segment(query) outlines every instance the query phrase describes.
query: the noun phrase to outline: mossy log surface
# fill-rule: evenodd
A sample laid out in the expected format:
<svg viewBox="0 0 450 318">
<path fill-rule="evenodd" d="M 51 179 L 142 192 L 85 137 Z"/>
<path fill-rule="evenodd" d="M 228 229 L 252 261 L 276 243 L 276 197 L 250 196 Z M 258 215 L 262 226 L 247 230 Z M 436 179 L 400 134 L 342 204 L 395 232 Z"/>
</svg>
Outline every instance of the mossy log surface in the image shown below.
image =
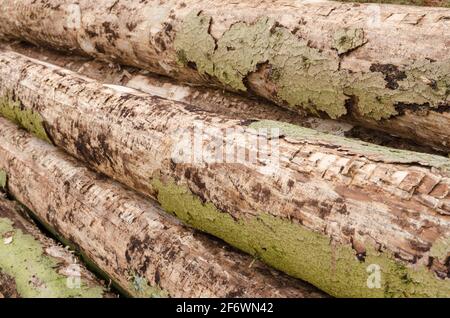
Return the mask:
<svg viewBox="0 0 450 318">
<path fill-rule="evenodd" d="M 155 203 L 91 171 L 63 152 L 22 130 L 0 117 L 0 168 L 8 173 L 7 190 L 30 209 L 43 223 L 73 244 L 90 260 L 116 283 L 119 288 L 131 296 L 138 297 L 324 297 L 327 296 L 310 285 L 272 269 L 251 257 L 235 250 L 221 242 L 210 238 L 187 227 L 171 216 L 162 212 Z M 0 255 L 3 248 L 0 241 Z M 0 257 L 0 267 L 4 261 Z M 2 224 L 0 215 L 0 234 Z"/>
<path fill-rule="evenodd" d="M 15 298 L 19 297 L 28 298 L 83 298 L 114 297 L 112 293 L 108 292 L 104 283 L 97 280 L 79 261 L 70 251 L 46 236 L 28 219 L 17 203 L 8 200 L 0 195 L 0 294 L 7 298 Z"/>
<path fill-rule="evenodd" d="M 446 150 L 450 149 L 449 114 L 450 60 L 449 50 L 450 26 L 450 10 L 445 8 L 289 0 L 265 1 L 246 0 L 237 2 L 196 0 L 187 2 L 183 0 L 112 1 L 64 0 L 55 4 L 47 0 L 27 0 L 23 1 L 3 0 L 0 15 L 0 37 L 17 38 L 67 51 L 74 51 L 108 60 L 130 65 L 197 84 L 215 85 L 229 90 L 259 95 L 290 109 L 326 117 L 339 118 Z"/>
<path fill-rule="evenodd" d="M 20 102 L 21 109 L 31 109 L 40 115 L 49 139 L 55 144 L 99 171 L 142 193 L 157 199 L 163 208 L 195 227 L 218 237 L 293 276 L 303 279 L 336 296 L 450 296 L 447 240 L 450 233 L 450 159 L 443 157 L 381 147 L 322 133 L 298 126 L 271 121 L 241 121 L 209 113 L 187 104 L 159 98 L 121 86 L 105 85 L 58 67 L 3 53 L 0 59 L 0 94 Z M 377 264 L 382 272 L 379 288 L 369 288 L 367 271 Z M 192 138 L 200 128 L 200 153 L 190 148 L 194 143 Z M 247 153 L 251 159 L 238 160 L 236 153 Z M 255 148 L 251 140 L 257 140 L 260 146 Z M 231 157 L 220 161 L 220 154 Z M 433 251 L 443 250 L 438 258 Z"/>
<path fill-rule="evenodd" d="M 243 120 L 274 120 L 293 124 L 340 136 L 348 136 L 365 141 L 395 148 L 437 154 L 441 153 L 431 147 L 417 144 L 407 139 L 396 137 L 363 127 L 357 127 L 345 122 L 308 116 L 279 107 L 260 98 L 247 98 L 235 93 L 216 88 L 203 86 L 194 86 L 178 82 L 170 78 L 156 75 L 133 67 L 122 66 L 112 63 L 107 63 L 87 57 L 55 51 L 21 42 L 6 42 L 0 44 L 0 48 L 17 52 L 26 56 L 66 68 L 88 77 L 98 80 L 105 84 L 121 85 L 136 89 L 149 94 L 176 101 L 184 102 L 210 112 L 227 116 L 231 118 Z"/>
</svg>

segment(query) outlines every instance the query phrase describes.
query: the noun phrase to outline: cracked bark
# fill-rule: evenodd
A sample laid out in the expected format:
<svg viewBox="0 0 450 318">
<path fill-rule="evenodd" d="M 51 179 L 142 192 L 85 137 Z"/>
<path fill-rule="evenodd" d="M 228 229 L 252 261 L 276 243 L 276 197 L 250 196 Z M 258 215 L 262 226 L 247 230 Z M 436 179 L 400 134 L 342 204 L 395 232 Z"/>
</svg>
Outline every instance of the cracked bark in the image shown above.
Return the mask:
<svg viewBox="0 0 450 318">
<path fill-rule="evenodd" d="M 21 42 L 0 43 L 1 49 L 17 52 L 26 56 L 63 67 L 106 84 L 123 85 L 149 94 L 176 101 L 184 102 L 210 112 L 245 121 L 263 119 L 280 121 L 294 124 L 339 136 L 346 136 L 375 144 L 413 151 L 444 155 L 448 154 L 436 151 L 432 148 L 412 142 L 407 139 L 392 136 L 359 126 L 355 127 L 351 124 L 339 121 L 307 116 L 278 107 L 259 98 L 246 98 L 234 93 L 224 91 L 220 89 L 198 86 L 192 86 L 178 82 L 169 78 L 155 75 L 135 68 L 111 64 L 72 54 L 68 55 L 55 51 L 31 45 Z"/>
<path fill-rule="evenodd" d="M 107 291 L 105 284 L 97 279 L 93 274 L 89 272 L 71 252 L 42 233 L 31 220 L 26 217 L 26 212 L 22 210 L 17 203 L 8 200 L 0 195 L 0 221 L 2 225 L 0 235 L 3 253 L 9 253 L 9 258 L 4 254 L 0 261 L 0 295 L 6 298 L 31 297 L 94 297 L 96 293 L 98 297 L 115 297 L 113 293 Z M 23 246 L 22 235 L 36 243 Z M 62 283 L 55 283 L 54 279 L 61 280 Z M 93 293 L 89 291 L 94 289 L 98 289 Z M 75 285 L 77 280 L 79 280 L 79 285 Z M 50 264 L 47 259 L 51 260 Z"/>
<path fill-rule="evenodd" d="M 24 109 L 33 109 L 41 115 L 50 138 L 55 144 L 99 171 L 142 193 L 153 197 L 184 220 L 253 254 L 272 265 L 297 277 L 302 278 L 337 296 L 352 296 L 380 292 L 379 296 L 396 295 L 449 295 L 448 272 L 446 256 L 434 257 L 433 246 L 449 237 L 450 221 L 449 169 L 450 161 L 442 157 L 373 146 L 343 138 L 322 134 L 295 126 L 281 126 L 281 136 L 268 136 L 254 126 L 248 127 L 240 121 L 208 113 L 190 105 L 151 96 L 125 87 L 105 85 L 57 67 L 20 57 L 12 53 L 3 53 L 0 60 L 0 92 L 16 98 Z M 327 240 L 324 249 L 338 250 L 345 246 L 353 246 L 353 256 L 320 260 L 323 267 L 316 268 L 315 257 L 299 257 L 302 248 L 311 248 L 311 253 L 319 252 L 307 241 L 288 253 L 276 253 L 293 242 L 302 242 L 302 237 L 293 239 L 280 230 L 276 237 L 268 239 L 273 230 L 269 227 L 259 233 L 256 241 L 251 240 L 252 227 L 241 227 L 237 233 L 227 233 L 228 228 L 214 227 L 214 219 L 195 212 L 213 206 L 221 212 L 215 218 L 230 216 L 239 225 L 264 215 L 299 227 L 295 232 L 312 231 Z M 236 142 L 255 138 L 264 143 L 276 142 L 279 148 L 278 165 L 271 170 L 272 149 L 257 149 L 257 161 L 232 162 L 178 161 L 176 149 L 195 128 L 204 127 L 201 144 L 204 158 L 214 158 L 218 145 L 231 144 L 251 154 L 256 151 Z M 407 268 L 389 274 L 383 290 L 368 290 L 361 281 L 355 281 L 355 286 L 348 288 L 353 274 L 342 268 L 342 278 L 323 279 L 333 274 L 335 263 L 343 259 L 366 266 L 363 256 L 373 248 L 392 257 L 394 263 Z M 185 212 L 183 203 L 173 209 L 179 197 L 167 202 L 163 187 L 157 186 L 157 182 L 183 187 L 181 193 L 191 193 L 205 204 Z M 393 289 L 394 281 L 400 277 L 409 277 L 403 270 L 413 271 L 422 267 L 426 273 L 433 273 L 442 286 L 435 288 L 425 282 L 403 279 L 401 283 L 412 290 Z M 228 129 L 233 129 L 234 134 L 226 135 Z M 314 268 L 319 274 L 309 273 Z"/>
<path fill-rule="evenodd" d="M 123 290 L 134 297 L 153 296 L 193 297 L 325 297 L 324 293 L 309 285 L 265 266 L 260 262 L 184 225 L 169 215 L 163 213 L 155 203 L 88 169 L 58 149 L 35 138 L 4 119 L 0 119 L 0 167 L 8 172 L 8 191 L 33 211 L 37 217 L 77 247 L 90 260 L 111 278 Z M 152 289 L 148 292 L 147 281 Z"/>
<path fill-rule="evenodd" d="M 247 70 L 242 76 L 247 89 L 280 105 L 302 112 L 304 108 L 318 115 L 327 114 L 392 134 L 415 140 L 422 144 L 449 151 L 448 141 L 450 137 L 447 129 L 450 117 L 449 111 L 448 77 L 437 78 L 436 72 L 424 71 L 424 66 L 439 69 L 449 66 L 448 44 L 449 32 L 449 13 L 448 9 L 390 5 L 350 4 L 331 2 L 310 3 L 298 1 L 246 1 L 238 3 L 225 3 L 221 1 L 190 1 L 188 6 L 183 0 L 166 1 L 105 1 L 99 4 L 88 1 L 61 1 L 55 6 L 46 0 L 17 2 L 7 0 L 2 4 L 0 33 L 7 37 L 19 38 L 58 49 L 78 52 L 130 65 L 198 84 L 211 84 L 229 88 L 216 76 L 198 70 L 202 64 L 192 60 L 184 66 L 180 64 L 180 51 L 174 47 L 174 42 L 183 27 L 186 17 L 197 10 L 207 17 L 213 18 L 204 39 L 218 43 L 231 27 L 242 21 L 255 21 L 259 18 L 268 17 L 274 21 L 274 29 L 294 33 L 299 42 L 307 43 L 306 48 L 319 56 L 318 69 L 326 68 L 325 78 L 308 78 L 306 69 L 300 69 L 284 84 L 275 79 L 291 69 L 286 63 L 274 70 L 273 66 Z M 412 69 L 405 78 L 392 80 L 392 76 L 376 70 L 372 66 L 381 64 L 395 67 L 402 71 Z M 316 92 L 294 87 L 298 82 L 305 82 L 312 86 L 327 83 Z M 306 101 L 297 102 L 304 94 L 312 96 Z M 304 59 L 311 60 L 309 54 L 299 49 Z M 230 67 L 217 62 L 216 69 Z M 324 101 L 324 93 L 335 96 Z M 201 47 L 205 44 L 200 40 L 195 46 Z M 339 34 L 348 41 L 336 39 Z M 341 42 L 343 51 L 336 47 Z M 348 100 L 355 102 L 349 107 Z"/>
<path fill-rule="evenodd" d="M 412 5 L 432 6 L 443 7 L 450 7 L 450 1 L 448 0 L 338 0 L 341 2 L 350 2 L 371 3 L 388 3 L 393 4 Z"/>
</svg>

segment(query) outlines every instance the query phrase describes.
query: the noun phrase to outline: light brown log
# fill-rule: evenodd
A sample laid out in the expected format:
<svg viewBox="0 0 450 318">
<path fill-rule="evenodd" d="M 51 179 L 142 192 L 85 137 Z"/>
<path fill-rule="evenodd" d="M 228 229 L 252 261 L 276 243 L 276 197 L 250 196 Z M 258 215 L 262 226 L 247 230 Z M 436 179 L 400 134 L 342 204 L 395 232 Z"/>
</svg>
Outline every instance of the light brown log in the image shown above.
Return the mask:
<svg viewBox="0 0 450 318">
<path fill-rule="evenodd" d="M 450 24 L 450 10 L 442 8 L 290 0 L 264 1 L 249 0 L 230 3 L 218 0 L 210 1 L 137 1 L 111 0 L 99 2 L 84 0 L 79 1 L 63 0 L 50 4 L 45 0 L 3 0 L 0 15 L 0 34 L 63 50 L 75 51 L 130 65 L 198 84 L 212 84 L 232 90 L 246 91 L 269 99 L 280 105 L 297 111 L 343 119 L 392 134 L 401 136 L 448 151 L 450 136 L 449 92 L 450 57 L 449 52 Z"/>
<path fill-rule="evenodd" d="M 20 297 L 27 298 L 34 297 L 44 298 L 81 297 L 114 297 L 114 294 L 108 291 L 104 283 L 99 281 L 95 276 L 88 271 L 78 258 L 73 255 L 70 251 L 46 236 L 34 225 L 32 220 L 27 218 L 25 212 L 17 203 L 7 200 L 0 193 L 0 295 L 6 298 L 15 298 Z"/>
<path fill-rule="evenodd" d="M 303 279 L 336 296 L 450 296 L 450 285 L 448 279 L 448 240 L 450 228 L 449 159 L 442 157 L 380 147 L 316 132 L 306 128 L 271 121 L 243 122 L 211 114 L 189 105 L 152 96 L 120 86 L 103 85 L 96 81 L 81 77 L 67 70 L 21 57 L 15 53 L 2 53 L 0 57 L 0 94 L 8 94 L 21 104 L 15 111 L 34 114 L 35 123 L 39 124 L 36 114 L 42 119 L 48 139 L 92 167 L 142 193 L 156 198 L 164 208 L 195 227 L 210 233 L 292 275 Z M 366 281 L 377 263 L 381 271 L 380 288 L 372 288 Z M 193 143 L 191 136 L 197 132 L 200 138 Z M 247 153 L 243 159 L 239 154 Z"/>
<path fill-rule="evenodd" d="M 381 134 L 377 131 L 361 127 L 355 127 L 348 123 L 332 120 L 306 116 L 281 108 L 257 98 L 246 98 L 234 93 L 213 88 L 183 84 L 167 77 L 159 76 L 133 68 L 110 63 L 109 64 L 72 54 L 62 54 L 55 51 L 19 42 L 0 43 L 3 49 L 14 51 L 30 57 L 69 69 L 87 77 L 95 79 L 105 84 L 121 85 L 133 88 L 149 94 L 162 97 L 171 100 L 183 102 L 196 106 L 204 110 L 241 120 L 259 120 L 263 119 L 280 121 L 294 124 L 339 136 L 346 136 L 381 145 L 401 149 L 438 154 L 433 148 L 415 143 L 408 140 L 385 134 Z"/>
<path fill-rule="evenodd" d="M 450 0 L 340 0 L 338 1 L 345 2 L 367 3 L 388 3 L 392 4 L 413 5 L 431 6 L 444 7 L 450 7 Z"/>
<path fill-rule="evenodd" d="M 207 237 L 183 225 L 173 217 L 162 213 L 156 204 L 89 170 L 64 153 L 23 131 L 4 119 L 0 119 L 0 167 L 8 173 L 8 191 L 29 208 L 48 226 L 77 246 L 85 256 L 115 281 L 121 289 L 133 296 L 214 297 L 324 297 L 325 295 L 310 285 L 266 267 L 260 262 L 234 250 L 221 242 Z"/>
</svg>

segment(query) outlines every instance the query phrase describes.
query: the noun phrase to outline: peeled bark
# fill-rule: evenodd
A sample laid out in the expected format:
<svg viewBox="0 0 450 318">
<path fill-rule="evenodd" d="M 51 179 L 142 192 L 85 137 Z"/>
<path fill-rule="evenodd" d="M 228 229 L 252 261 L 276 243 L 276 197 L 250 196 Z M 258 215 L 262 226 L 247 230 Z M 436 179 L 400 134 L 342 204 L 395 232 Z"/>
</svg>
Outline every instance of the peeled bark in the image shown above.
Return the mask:
<svg viewBox="0 0 450 318">
<path fill-rule="evenodd" d="M 340 118 L 392 134 L 401 136 L 448 151 L 450 136 L 448 128 L 450 120 L 449 105 L 450 68 L 449 43 L 449 9 L 406 6 L 287 0 L 271 1 L 241 1 L 233 3 L 221 1 L 189 1 L 189 5 L 183 0 L 161 1 L 78 1 L 62 0 L 50 5 L 48 0 L 3 0 L 1 13 L 0 36 L 18 38 L 64 50 L 74 51 L 130 65 L 198 84 L 212 84 L 232 90 L 255 93 L 289 109 L 334 118 Z"/>
<path fill-rule="evenodd" d="M 11 118 L 46 134 L 46 138 L 92 167 L 142 193 L 156 198 L 165 210 L 174 214 L 193 226 L 216 236 L 293 276 L 304 279 L 335 296 L 450 296 L 450 284 L 448 278 L 448 240 L 450 228 L 450 160 L 442 157 L 380 147 L 321 133 L 302 127 L 271 121 L 244 122 L 210 114 L 188 104 L 171 101 L 141 93 L 125 87 L 105 85 L 57 67 L 24 58 L 12 53 L 3 53 L 0 59 L 0 93 L 16 100 L 3 100 L 3 113 L 17 114 Z M 379 265 L 382 280 L 378 289 L 365 281 L 374 278 L 367 272 Z M 31 125 L 22 112 L 33 118 Z"/>
<path fill-rule="evenodd" d="M 35 138 L 5 120 L 0 118 L 0 168 L 6 170 L 8 177 L 8 191 L 29 208 L 48 226 L 77 246 L 85 256 L 115 281 L 121 289 L 133 296 L 212 297 L 324 297 L 325 295 L 310 285 L 268 268 L 260 262 L 230 248 L 221 242 L 214 240 L 183 225 L 173 217 L 162 213 L 156 204 L 91 171 L 54 147 Z"/>
<path fill-rule="evenodd" d="M 78 56 L 73 54 L 69 55 L 19 42 L 12 43 L 2 43 L 0 47 L 6 50 L 12 50 L 30 57 L 69 69 L 87 77 L 95 79 L 105 84 L 123 85 L 153 95 L 176 101 L 184 102 L 210 112 L 242 120 L 259 120 L 263 119 L 280 121 L 295 124 L 323 132 L 341 136 L 348 136 L 372 143 L 396 148 L 429 153 L 440 154 L 431 147 L 415 144 L 409 140 L 396 137 L 385 134 L 381 134 L 377 131 L 361 127 L 355 127 L 350 124 L 333 120 L 304 116 L 288 110 L 280 108 L 261 99 L 246 98 L 234 93 L 224 91 L 219 89 L 199 86 L 192 86 L 180 83 L 166 77 L 156 75 L 130 67 L 125 67 L 113 64 L 108 64 L 89 58 Z"/>
<path fill-rule="evenodd" d="M 0 195 L 0 295 L 6 298 L 15 298 L 19 297 L 28 298 L 46 298 L 113 297 L 112 293 L 106 291 L 104 283 L 97 280 L 79 261 L 71 252 L 47 237 L 28 219 L 21 215 L 19 206 L 13 202 L 7 200 Z"/>
</svg>

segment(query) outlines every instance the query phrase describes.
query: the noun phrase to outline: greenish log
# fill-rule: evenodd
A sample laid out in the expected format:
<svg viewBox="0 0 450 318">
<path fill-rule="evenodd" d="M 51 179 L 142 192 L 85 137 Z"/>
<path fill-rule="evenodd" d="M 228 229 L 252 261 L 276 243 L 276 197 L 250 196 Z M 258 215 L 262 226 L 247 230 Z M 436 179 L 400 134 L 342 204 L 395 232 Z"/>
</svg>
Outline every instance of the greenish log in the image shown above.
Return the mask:
<svg viewBox="0 0 450 318">
<path fill-rule="evenodd" d="M 0 197 L 0 292 L 4 297 L 43 298 L 87 298 L 112 297 L 113 295 L 108 292 L 103 282 L 98 281 L 67 249 L 48 238 L 29 220 L 22 216 L 17 204 Z"/>
</svg>

